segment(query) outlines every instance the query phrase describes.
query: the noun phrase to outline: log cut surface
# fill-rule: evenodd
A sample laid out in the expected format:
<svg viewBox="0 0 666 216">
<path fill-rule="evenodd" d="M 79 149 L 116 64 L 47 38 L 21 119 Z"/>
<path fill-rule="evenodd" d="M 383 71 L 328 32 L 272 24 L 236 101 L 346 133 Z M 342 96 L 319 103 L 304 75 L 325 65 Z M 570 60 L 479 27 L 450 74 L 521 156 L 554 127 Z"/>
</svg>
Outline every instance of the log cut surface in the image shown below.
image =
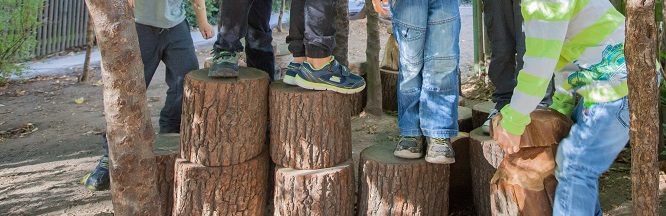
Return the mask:
<svg viewBox="0 0 666 216">
<path fill-rule="evenodd" d="M 179 155 L 180 137 L 178 134 L 158 134 L 155 138 L 153 148 L 156 158 L 157 180 L 162 212 L 166 215 L 171 215 L 173 203 L 174 164 Z"/>
<path fill-rule="evenodd" d="M 567 136 L 570 129 L 574 122 L 568 117 L 551 108 L 538 108 L 530 114 L 531 122 L 526 126 L 525 133 L 521 136 L 520 145 L 522 147 L 549 147 L 553 145 L 557 145 L 563 138 Z M 498 126 L 502 118 L 501 113 L 492 119 L 491 135 L 493 130 L 492 129 Z"/>
</svg>

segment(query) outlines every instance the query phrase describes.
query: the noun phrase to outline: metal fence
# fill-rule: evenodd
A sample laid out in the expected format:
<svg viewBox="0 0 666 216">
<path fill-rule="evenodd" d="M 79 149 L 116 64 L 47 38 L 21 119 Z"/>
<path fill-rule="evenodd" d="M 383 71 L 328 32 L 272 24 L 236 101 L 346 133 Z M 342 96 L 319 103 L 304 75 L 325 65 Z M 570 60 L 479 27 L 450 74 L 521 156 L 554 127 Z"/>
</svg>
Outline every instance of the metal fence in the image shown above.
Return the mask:
<svg viewBox="0 0 666 216">
<path fill-rule="evenodd" d="M 71 48 L 85 46 L 87 42 L 86 31 L 89 18 L 87 9 L 84 0 L 46 0 L 41 19 L 42 25 L 37 30 L 37 44 L 34 52 L 34 56 L 43 56 L 63 51 Z"/>
</svg>

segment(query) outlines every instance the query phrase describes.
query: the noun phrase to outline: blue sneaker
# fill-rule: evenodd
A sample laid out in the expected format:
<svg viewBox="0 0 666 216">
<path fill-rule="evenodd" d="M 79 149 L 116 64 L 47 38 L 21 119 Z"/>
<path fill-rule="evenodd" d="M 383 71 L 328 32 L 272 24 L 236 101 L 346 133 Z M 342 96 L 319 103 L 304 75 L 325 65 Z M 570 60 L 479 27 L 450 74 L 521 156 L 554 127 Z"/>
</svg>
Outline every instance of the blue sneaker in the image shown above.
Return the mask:
<svg viewBox="0 0 666 216">
<path fill-rule="evenodd" d="M 364 79 L 357 75 L 350 73 L 347 67 L 340 65 L 333 57 L 328 64 L 319 69 L 315 69 L 308 63 L 303 63 L 295 78 L 295 83 L 302 88 L 314 90 L 329 90 L 345 94 L 350 94 L 357 93 L 363 90 L 366 84 Z"/>
<path fill-rule="evenodd" d="M 214 53 L 214 59 L 212 64 L 209 69 L 208 76 L 213 78 L 226 77 L 238 77 L 239 69 L 238 64 L 240 53 L 236 52 L 222 51 L 218 53 Z"/>
<path fill-rule="evenodd" d="M 302 65 L 302 63 L 299 63 L 291 62 L 288 66 L 283 79 L 283 82 L 290 85 L 296 85 L 295 80 L 294 80 L 299 70 Z"/>
<path fill-rule="evenodd" d="M 109 162 L 108 156 L 104 155 L 100 160 L 98 164 L 92 172 L 85 175 L 81 180 L 85 187 L 91 190 L 95 190 L 96 191 L 109 189 L 110 183 L 109 172 L 108 168 Z"/>
</svg>

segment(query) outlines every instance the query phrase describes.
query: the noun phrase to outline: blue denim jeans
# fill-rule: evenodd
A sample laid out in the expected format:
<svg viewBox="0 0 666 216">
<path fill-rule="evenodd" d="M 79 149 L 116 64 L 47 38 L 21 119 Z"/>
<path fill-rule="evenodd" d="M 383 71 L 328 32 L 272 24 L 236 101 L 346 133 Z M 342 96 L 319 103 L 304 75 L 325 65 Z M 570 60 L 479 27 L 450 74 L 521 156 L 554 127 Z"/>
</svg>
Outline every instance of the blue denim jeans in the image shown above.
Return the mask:
<svg viewBox="0 0 666 216">
<path fill-rule="evenodd" d="M 458 114 L 459 85 L 458 80 L 460 20 L 458 0 L 390 0 L 394 35 L 399 45 L 400 55 L 399 59 L 398 98 L 398 125 L 403 136 L 426 136 L 436 138 L 449 138 L 457 136 L 458 130 L 457 118 Z"/>
<path fill-rule="evenodd" d="M 614 102 L 597 103 L 585 108 L 582 99 L 572 114 L 574 124 L 567 137 L 560 142 L 556 157 L 557 165 L 555 175 L 559 183 L 556 190 L 555 197 L 553 215 L 557 216 L 562 215 L 602 215 L 598 197 L 598 177 L 608 169 L 629 140 L 629 112 L 627 96 Z"/>
</svg>

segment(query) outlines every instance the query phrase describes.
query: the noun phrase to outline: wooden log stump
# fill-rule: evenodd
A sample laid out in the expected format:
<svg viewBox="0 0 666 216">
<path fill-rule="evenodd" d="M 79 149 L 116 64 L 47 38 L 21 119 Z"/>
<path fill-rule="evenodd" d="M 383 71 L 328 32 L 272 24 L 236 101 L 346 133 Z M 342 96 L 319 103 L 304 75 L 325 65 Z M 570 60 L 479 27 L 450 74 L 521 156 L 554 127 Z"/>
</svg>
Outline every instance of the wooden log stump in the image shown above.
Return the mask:
<svg viewBox="0 0 666 216">
<path fill-rule="evenodd" d="M 473 127 L 472 120 L 472 110 L 469 108 L 461 106 L 458 106 L 458 119 L 459 131 L 468 133 L 472 131 Z"/>
<path fill-rule="evenodd" d="M 183 114 L 181 128 L 181 157 L 191 162 L 206 166 L 225 166 L 242 163 L 260 154 L 264 149 L 264 144 L 266 137 L 268 105 L 268 90 L 269 78 L 265 72 L 252 68 L 240 67 L 240 77 L 224 79 L 208 78 L 206 69 L 193 71 L 186 76 L 185 81 L 183 105 Z"/>
<path fill-rule="evenodd" d="M 367 148 L 361 152 L 359 167 L 359 188 L 358 215 L 448 215 L 449 205 L 449 165 L 444 165 L 428 163 L 424 159 L 410 160 L 398 158 L 393 155 L 394 145 L 379 144 Z"/>
<path fill-rule="evenodd" d="M 156 161 L 158 192 L 160 199 L 162 212 L 166 215 L 171 215 L 172 212 L 174 188 L 174 164 L 179 154 L 180 138 L 179 134 L 158 134 L 155 138 L 153 146 L 153 150 L 155 155 Z"/>
<path fill-rule="evenodd" d="M 288 85 L 281 82 L 276 82 L 271 85 L 269 101 L 271 109 L 270 116 L 270 130 L 274 132 L 270 134 L 271 148 L 271 157 L 275 163 L 284 167 L 299 169 L 321 169 L 335 166 L 350 159 L 352 154 L 350 109 L 348 96 L 330 91 L 318 91 L 308 90 L 295 86 Z"/>
<path fill-rule="evenodd" d="M 266 208 L 266 199 L 268 176 L 268 154 L 265 152 L 248 161 L 239 164 L 223 167 L 208 167 L 189 162 L 183 159 L 177 159 L 175 165 L 175 186 L 173 215 L 264 215 Z"/>
<path fill-rule="evenodd" d="M 541 108 L 530 113 L 531 120 L 520 140 L 521 151 L 510 155 L 506 155 L 490 182 L 491 188 L 491 210 L 493 215 L 552 215 L 553 200 L 557 181 L 554 176 L 555 164 L 555 154 L 558 143 L 568 134 L 573 122 L 570 118 L 552 109 L 546 108 Z M 493 128 L 497 127 L 502 118 L 501 114 L 492 119 L 491 135 Z"/>
<path fill-rule="evenodd" d="M 385 68 L 390 70 L 397 71 L 399 68 L 399 46 L 396 39 L 395 38 L 392 31 L 392 27 L 390 25 L 387 29 L 387 33 L 389 34 L 389 37 L 385 45 L 385 49 L 384 56 L 381 62 L 381 68 Z"/>
<path fill-rule="evenodd" d="M 490 196 L 490 182 L 500 164 L 504 157 L 504 153 L 498 143 L 493 140 L 490 136 L 484 134 L 481 127 L 470 132 L 470 139 L 469 154 L 471 170 L 474 204 L 477 215 L 482 216 L 486 216 L 491 215 Z"/>
<path fill-rule="evenodd" d="M 354 215 L 354 204 L 355 200 L 354 191 L 355 187 L 354 174 L 354 169 L 350 160 L 340 165 L 329 168 L 314 170 L 303 170 L 281 167 L 276 167 L 275 176 L 274 215 L 278 216 L 285 215 L 312 215 L 349 216 Z"/>
<path fill-rule="evenodd" d="M 495 103 L 494 103 L 490 101 L 486 101 L 488 102 L 484 102 L 474 105 L 472 109 L 472 124 L 473 128 L 477 128 L 482 126 L 485 121 L 486 121 L 491 110 L 495 108 Z"/>
<path fill-rule="evenodd" d="M 364 109 L 366 105 L 367 101 L 367 88 L 364 88 L 362 91 L 354 94 L 349 94 L 348 96 L 350 101 L 349 103 L 351 106 L 350 111 L 351 109 L 351 116 L 355 116 L 360 114 Z M 365 74 L 364 74 L 360 75 L 365 79 L 366 78 Z"/>
<path fill-rule="evenodd" d="M 387 69 L 381 68 L 380 71 L 381 80 L 382 88 L 382 106 L 384 110 L 389 111 L 397 111 L 398 109 L 397 91 L 398 79 L 398 71 L 394 70 Z"/>
<path fill-rule="evenodd" d="M 455 158 L 456 162 L 450 165 L 450 175 L 451 177 L 449 181 L 450 188 L 449 193 L 449 197 L 451 197 L 449 206 L 467 206 L 473 202 L 472 189 L 472 181 L 470 159 L 469 155 L 470 155 L 469 149 L 470 141 L 469 134 L 461 131 L 458 136 L 451 139 L 452 146 L 456 154 Z"/>
</svg>

